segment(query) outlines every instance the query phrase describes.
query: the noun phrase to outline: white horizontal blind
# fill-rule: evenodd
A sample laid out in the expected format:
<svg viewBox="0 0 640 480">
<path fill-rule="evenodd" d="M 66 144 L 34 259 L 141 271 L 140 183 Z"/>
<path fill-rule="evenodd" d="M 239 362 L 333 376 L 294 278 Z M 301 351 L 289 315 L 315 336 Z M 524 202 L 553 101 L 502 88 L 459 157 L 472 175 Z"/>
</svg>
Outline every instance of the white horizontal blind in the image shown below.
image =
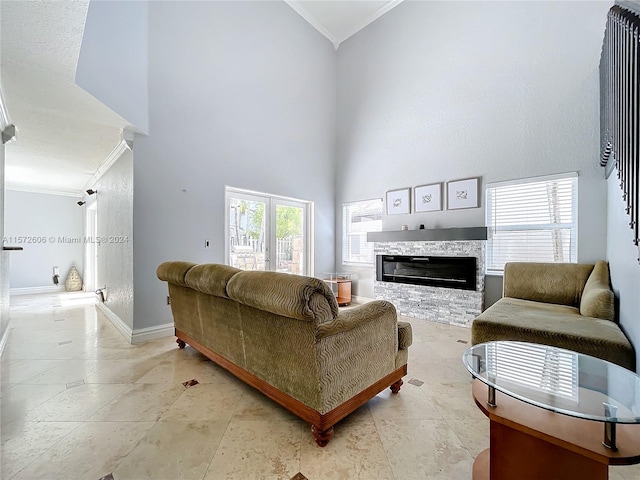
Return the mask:
<svg viewBox="0 0 640 480">
<path fill-rule="evenodd" d="M 487 185 L 486 198 L 489 238 L 487 247 L 487 273 L 502 274 L 506 261 L 568 263 L 577 261 L 577 173 L 567 174 L 529 179 L 517 182 L 507 182 Z"/>
<path fill-rule="evenodd" d="M 499 382 L 506 381 L 546 392 L 553 395 L 577 401 L 578 397 L 578 367 L 577 354 L 569 351 L 559 351 L 555 348 L 540 345 L 534 346 L 528 346 L 524 344 L 511 345 L 503 343 L 495 343 L 487 345 L 487 371 Z"/>
<path fill-rule="evenodd" d="M 351 263 L 373 265 L 375 261 L 373 247 L 373 243 L 367 242 L 367 232 L 378 231 L 382 231 L 382 220 L 383 204 L 382 199 L 375 199 L 343 204 L 343 232 L 342 253 L 343 263 Z"/>
</svg>

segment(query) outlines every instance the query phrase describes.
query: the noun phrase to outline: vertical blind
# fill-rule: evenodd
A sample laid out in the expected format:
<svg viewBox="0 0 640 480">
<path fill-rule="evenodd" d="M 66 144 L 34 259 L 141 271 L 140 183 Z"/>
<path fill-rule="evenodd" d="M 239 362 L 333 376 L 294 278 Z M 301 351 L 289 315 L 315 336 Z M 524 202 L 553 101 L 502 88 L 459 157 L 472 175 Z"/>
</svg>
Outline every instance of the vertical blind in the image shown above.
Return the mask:
<svg viewBox="0 0 640 480">
<path fill-rule="evenodd" d="M 519 181 L 488 184 L 486 191 L 488 237 L 487 252 L 487 273 L 502 274 L 505 262 L 518 261 L 565 263 L 576 262 L 577 258 L 577 173 L 566 174 L 533 178 Z"/>
<path fill-rule="evenodd" d="M 629 216 L 629 225 L 633 232 L 633 242 L 637 247 L 640 243 L 640 17 L 638 13 L 616 4 L 609 10 L 600 60 L 600 103 L 601 165 L 607 167 L 607 177 L 616 166 L 623 198 L 626 204 L 626 212 Z"/>
</svg>

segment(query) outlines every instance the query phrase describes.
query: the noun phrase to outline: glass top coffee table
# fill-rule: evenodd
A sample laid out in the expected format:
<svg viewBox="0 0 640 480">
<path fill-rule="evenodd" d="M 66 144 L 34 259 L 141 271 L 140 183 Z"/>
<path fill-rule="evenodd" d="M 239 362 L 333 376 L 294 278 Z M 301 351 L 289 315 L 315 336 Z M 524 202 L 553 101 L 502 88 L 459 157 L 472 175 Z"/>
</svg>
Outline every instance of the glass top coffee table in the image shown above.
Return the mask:
<svg viewBox="0 0 640 480">
<path fill-rule="evenodd" d="M 474 378 L 473 393 L 476 404 L 490 418 L 491 448 L 479 455 L 474 466 L 474 477 L 495 479 L 508 478 L 577 478 L 608 479 L 608 465 L 624 465 L 640 463 L 640 419 L 640 375 L 601 359 L 571 351 L 545 345 L 506 341 L 498 341 L 475 345 L 463 354 L 463 363 Z M 565 469 L 567 474 L 559 475 L 557 468 Z"/>
</svg>

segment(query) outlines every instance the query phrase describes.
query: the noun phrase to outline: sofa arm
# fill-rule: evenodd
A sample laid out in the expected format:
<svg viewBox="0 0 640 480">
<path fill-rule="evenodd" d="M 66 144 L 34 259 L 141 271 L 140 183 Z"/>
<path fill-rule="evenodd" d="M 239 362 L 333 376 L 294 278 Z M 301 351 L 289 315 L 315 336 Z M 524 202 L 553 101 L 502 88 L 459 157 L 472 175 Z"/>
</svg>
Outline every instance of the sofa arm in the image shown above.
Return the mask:
<svg viewBox="0 0 640 480">
<path fill-rule="evenodd" d="M 320 324 L 317 330 L 317 338 L 319 339 L 343 333 L 368 323 L 382 319 L 392 319 L 395 324 L 397 318 L 396 309 L 392 303 L 385 301 L 379 300 L 374 301 L 342 311 L 336 318 L 331 321 Z"/>
<path fill-rule="evenodd" d="M 589 276 L 593 269 L 593 264 L 554 263 L 511 262 L 505 265 L 504 272 L 504 297 L 509 297 L 540 302 L 574 306 L 578 307 L 580 303 L 582 292 Z"/>
<path fill-rule="evenodd" d="M 580 306 L 580 314 L 584 316 L 614 321 L 615 317 L 615 313 L 614 294 L 610 287 L 609 271 L 607 262 L 603 261 L 598 261 L 595 265 L 593 271 L 588 280 L 583 291 Z"/>
<path fill-rule="evenodd" d="M 398 340 L 399 344 L 398 346 L 399 350 L 404 350 L 408 349 L 408 347 L 412 345 L 412 331 L 411 324 L 407 322 L 398 321 Z"/>
</svg>

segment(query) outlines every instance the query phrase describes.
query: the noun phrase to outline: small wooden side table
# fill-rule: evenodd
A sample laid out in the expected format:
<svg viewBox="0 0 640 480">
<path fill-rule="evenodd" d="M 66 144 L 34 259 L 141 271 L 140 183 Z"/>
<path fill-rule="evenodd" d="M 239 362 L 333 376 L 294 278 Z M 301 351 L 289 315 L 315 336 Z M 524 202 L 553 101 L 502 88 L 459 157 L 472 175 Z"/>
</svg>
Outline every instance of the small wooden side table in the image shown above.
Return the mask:
<svg viewBox="0 0 640 480">
<path fill-rule="evenodd" d="M 602 423 L 552 412 L 526 403 L 496 391 L 497 407 L 487 405 L 488 386 L 476 379 L 472 383 L 473 398 L 477 406 L 490 420 L 490 447 L 479 454 L 473 465 L 473 480 L 537 480 L 542 479 L 585 480 L 608 480 L 608 465 L 628 465 L 640 463 L 640 425 L 619 424 L 617 431 L 619 447 L 615 452 L 602 445 Z"/>
<path fill-rule="evenodd" d="M 328 277 L 324 280 L 331 288 L 335 296 L 339 306 L 346 306 L 350 304 L 352 300 L 351 289 L 351 274 L 334 273 L 336 274 L 324 274 Z"/>
</svg>

